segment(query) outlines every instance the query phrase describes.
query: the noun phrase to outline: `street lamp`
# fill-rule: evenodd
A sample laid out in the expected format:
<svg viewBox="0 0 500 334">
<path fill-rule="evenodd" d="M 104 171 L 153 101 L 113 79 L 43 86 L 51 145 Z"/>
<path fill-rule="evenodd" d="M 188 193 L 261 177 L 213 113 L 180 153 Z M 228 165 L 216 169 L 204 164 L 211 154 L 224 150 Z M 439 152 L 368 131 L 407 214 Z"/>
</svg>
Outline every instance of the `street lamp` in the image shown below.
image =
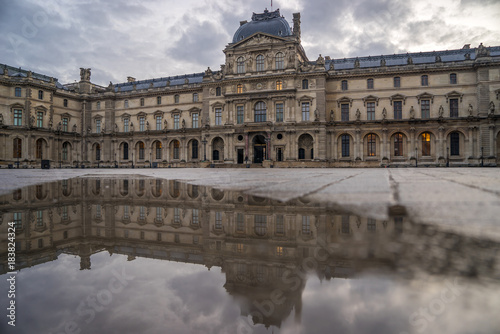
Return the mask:
<svg viewBox="0 0 500 334">
<path fill-rule="evenodd" d="M 447 156 L 446 167 L 449 167 L 449 147 L 447 147 Z"/>
<path fill-rule="evenodd" d="M 415 160 L 416 164 L 415 167 L 418 167 L 418 149 L 419 148 L 415 147 Z"/>
<path fill-rule="evenodd" d="M 483 153 L 484 147 L 481 147 L 481 167 L 485 166 L 484 165 L 483 157 Z"/>
<path fill-rule="evenodd" d="M 205 161 L 207 160 L 206 155 L 206 147 L 207 141 L 205 137 L 202 141 L 202 142 L 204 146 L 204 161 Z"/>
<path fill-rule="evenodd" d="M 152 153 L 150 150 L 150 159 L 149 160 L 150 164 L 150 168 L 152 168 L 152 161 L 151 163 L 152 159 L 151 161 L 152 157 Z"/>
</svg>

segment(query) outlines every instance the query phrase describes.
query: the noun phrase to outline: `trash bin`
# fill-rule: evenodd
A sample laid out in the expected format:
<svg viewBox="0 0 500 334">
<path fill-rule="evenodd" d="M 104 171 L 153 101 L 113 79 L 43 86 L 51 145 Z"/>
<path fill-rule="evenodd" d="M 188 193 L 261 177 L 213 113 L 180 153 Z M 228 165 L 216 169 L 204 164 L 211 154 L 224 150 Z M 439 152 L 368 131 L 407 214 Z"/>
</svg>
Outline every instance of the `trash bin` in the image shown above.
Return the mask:
<svg viewBox="0 0 500 334">
<path fill-rule="evenodd" d="M 44 169 L 50 169 L 50 160 L 42 160 L 41 163 L 41 168 Z"/>
</svg>

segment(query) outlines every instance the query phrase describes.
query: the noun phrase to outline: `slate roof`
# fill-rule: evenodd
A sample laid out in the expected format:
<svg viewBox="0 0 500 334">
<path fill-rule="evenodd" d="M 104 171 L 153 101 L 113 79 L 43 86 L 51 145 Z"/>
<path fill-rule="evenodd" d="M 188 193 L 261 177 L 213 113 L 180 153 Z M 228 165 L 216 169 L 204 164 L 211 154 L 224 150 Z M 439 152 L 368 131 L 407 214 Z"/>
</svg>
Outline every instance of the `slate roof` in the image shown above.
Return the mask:
<svg viewBox="0 0 500 334">
<path fill-rule="evenodd" d="M 280 14 L 279 9 L 275 10 L 277 11 L 270 12 L 266 9 L 263 13 L 259 14 L 253 13 L 252 17 L 252 21 L 246 23 L 240 26 L 233 36 L 233 44 L 248 37 L 258 32 L 261 32 L 280 37 L 292 36 L 292 32 L 288 23 Z"/>
<path fill-rule="evenodd" d="M 131 82 L 119 83 L 114 85 L 116 93 L 120 89 L 121 92 L 132 91 L 135 84 L 137 90 L 148 89 L 153 83 L 153 88 L 165 87 L 169 85 L 172 86 L 184 85 L 187 78 L 189 84 L 195 84 L 202 83 L 204 74 L 203 72 L 191 74 L 150 79 Z"/>
<path fill-rule="evenodd" d="M 384 59 L 387 66 L 402 66 L 408 64 L 408 58 L 411 57 L 414 65 L 436 63 L 436 57 L 440 57 L 442 62 L 454 62 L 466 60 L 467 53 L 472 61 L 476 59 L 476 48 L 471 48 L 469 49 L 461 49 L 441 51 L 424 52 L 388 55 L 362 57 L 325 60 L 325 69 L 329 69 L 331 63 L 333 62 L 335 70 L 343 70 L 354 69 L 356 61 L 357 59 L 359 62 L 359 68 L 370 68 L 381 67 L 381 60 Z M 490 56 L 500 56 L 500 46 L 486 48 L 490 51 Z"/>
<path fill-rule="evenodd" d="M 28 73 L 28 70 L 20 69 L 22 68 L 17 68 L 4 64 L 0 64 L 0 76 L 1 74 L 2 76 L 7 68 L 9 77 L 15 77 L 26 78 Z M 52 78 L 53 79 L 55 83 L 57 88 L 62 89 L 67 89 L 60 83 L 59 83 L 57 78 L 55 78 L 34 72 L 32 72 L 32 78 L 42 81 L 46 82 L 50 82 Z"/>
</svg>

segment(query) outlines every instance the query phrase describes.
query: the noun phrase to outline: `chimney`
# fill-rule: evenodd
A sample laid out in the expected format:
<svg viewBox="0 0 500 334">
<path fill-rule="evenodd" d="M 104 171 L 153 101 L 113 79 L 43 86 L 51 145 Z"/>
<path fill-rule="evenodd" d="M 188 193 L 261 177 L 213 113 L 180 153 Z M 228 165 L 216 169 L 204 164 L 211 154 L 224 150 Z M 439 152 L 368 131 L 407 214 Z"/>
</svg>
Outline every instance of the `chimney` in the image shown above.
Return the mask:
<svg viewBox="0 0 500 334">
<path fill-rule="evenodd" d="M 127 82 L 135 82 L 136 80 L 136 78 L 129 76 L 127 78 Z"/>
<path fill-rule="evenodd" d="M 301 36 L 301 32 L 300 25 L 301 24 L 300 17 L 300 13 L 293 13 L 293 34 L 299 38 L 300 40 Z"/>
<path fill-rule="evenodd" d="M 241 26 L 247 23 L 247 20 L 243 20 L 245 21 L 240 21 L 240 26 Z"/>
</svg>

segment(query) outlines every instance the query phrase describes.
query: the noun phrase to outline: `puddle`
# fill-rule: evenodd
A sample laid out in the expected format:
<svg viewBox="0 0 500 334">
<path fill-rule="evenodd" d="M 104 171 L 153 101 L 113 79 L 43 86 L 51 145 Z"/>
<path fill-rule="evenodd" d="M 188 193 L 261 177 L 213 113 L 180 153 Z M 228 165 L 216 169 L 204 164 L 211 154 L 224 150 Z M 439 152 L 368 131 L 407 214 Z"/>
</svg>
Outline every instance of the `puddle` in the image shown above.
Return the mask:
<svg viewBox="0 0 500 334">
<path fill-rule="evenodd" d="M 28 187 L 0 197 L 0 236 L 1 310 L 8 308 L 8 271 L 8 224 L 15 226 L 16 268 L 16 333 L 324 333 L 328 332 L 349 333 L 494 333 L 500 326 L 496 313 L 500 308 L 498 243 L 442 230 L 432 225 L 413 224 L 402 207 L 391 208 L 388 220 L 358 217 L 337 206 L 331 207 L 298 199 L 286 203 L 231 191 L 154 178 L 110 178 L 84 177 Z M 0 325 L 2 334 L 11 329 L 4 317 Z"/>
</svg>

